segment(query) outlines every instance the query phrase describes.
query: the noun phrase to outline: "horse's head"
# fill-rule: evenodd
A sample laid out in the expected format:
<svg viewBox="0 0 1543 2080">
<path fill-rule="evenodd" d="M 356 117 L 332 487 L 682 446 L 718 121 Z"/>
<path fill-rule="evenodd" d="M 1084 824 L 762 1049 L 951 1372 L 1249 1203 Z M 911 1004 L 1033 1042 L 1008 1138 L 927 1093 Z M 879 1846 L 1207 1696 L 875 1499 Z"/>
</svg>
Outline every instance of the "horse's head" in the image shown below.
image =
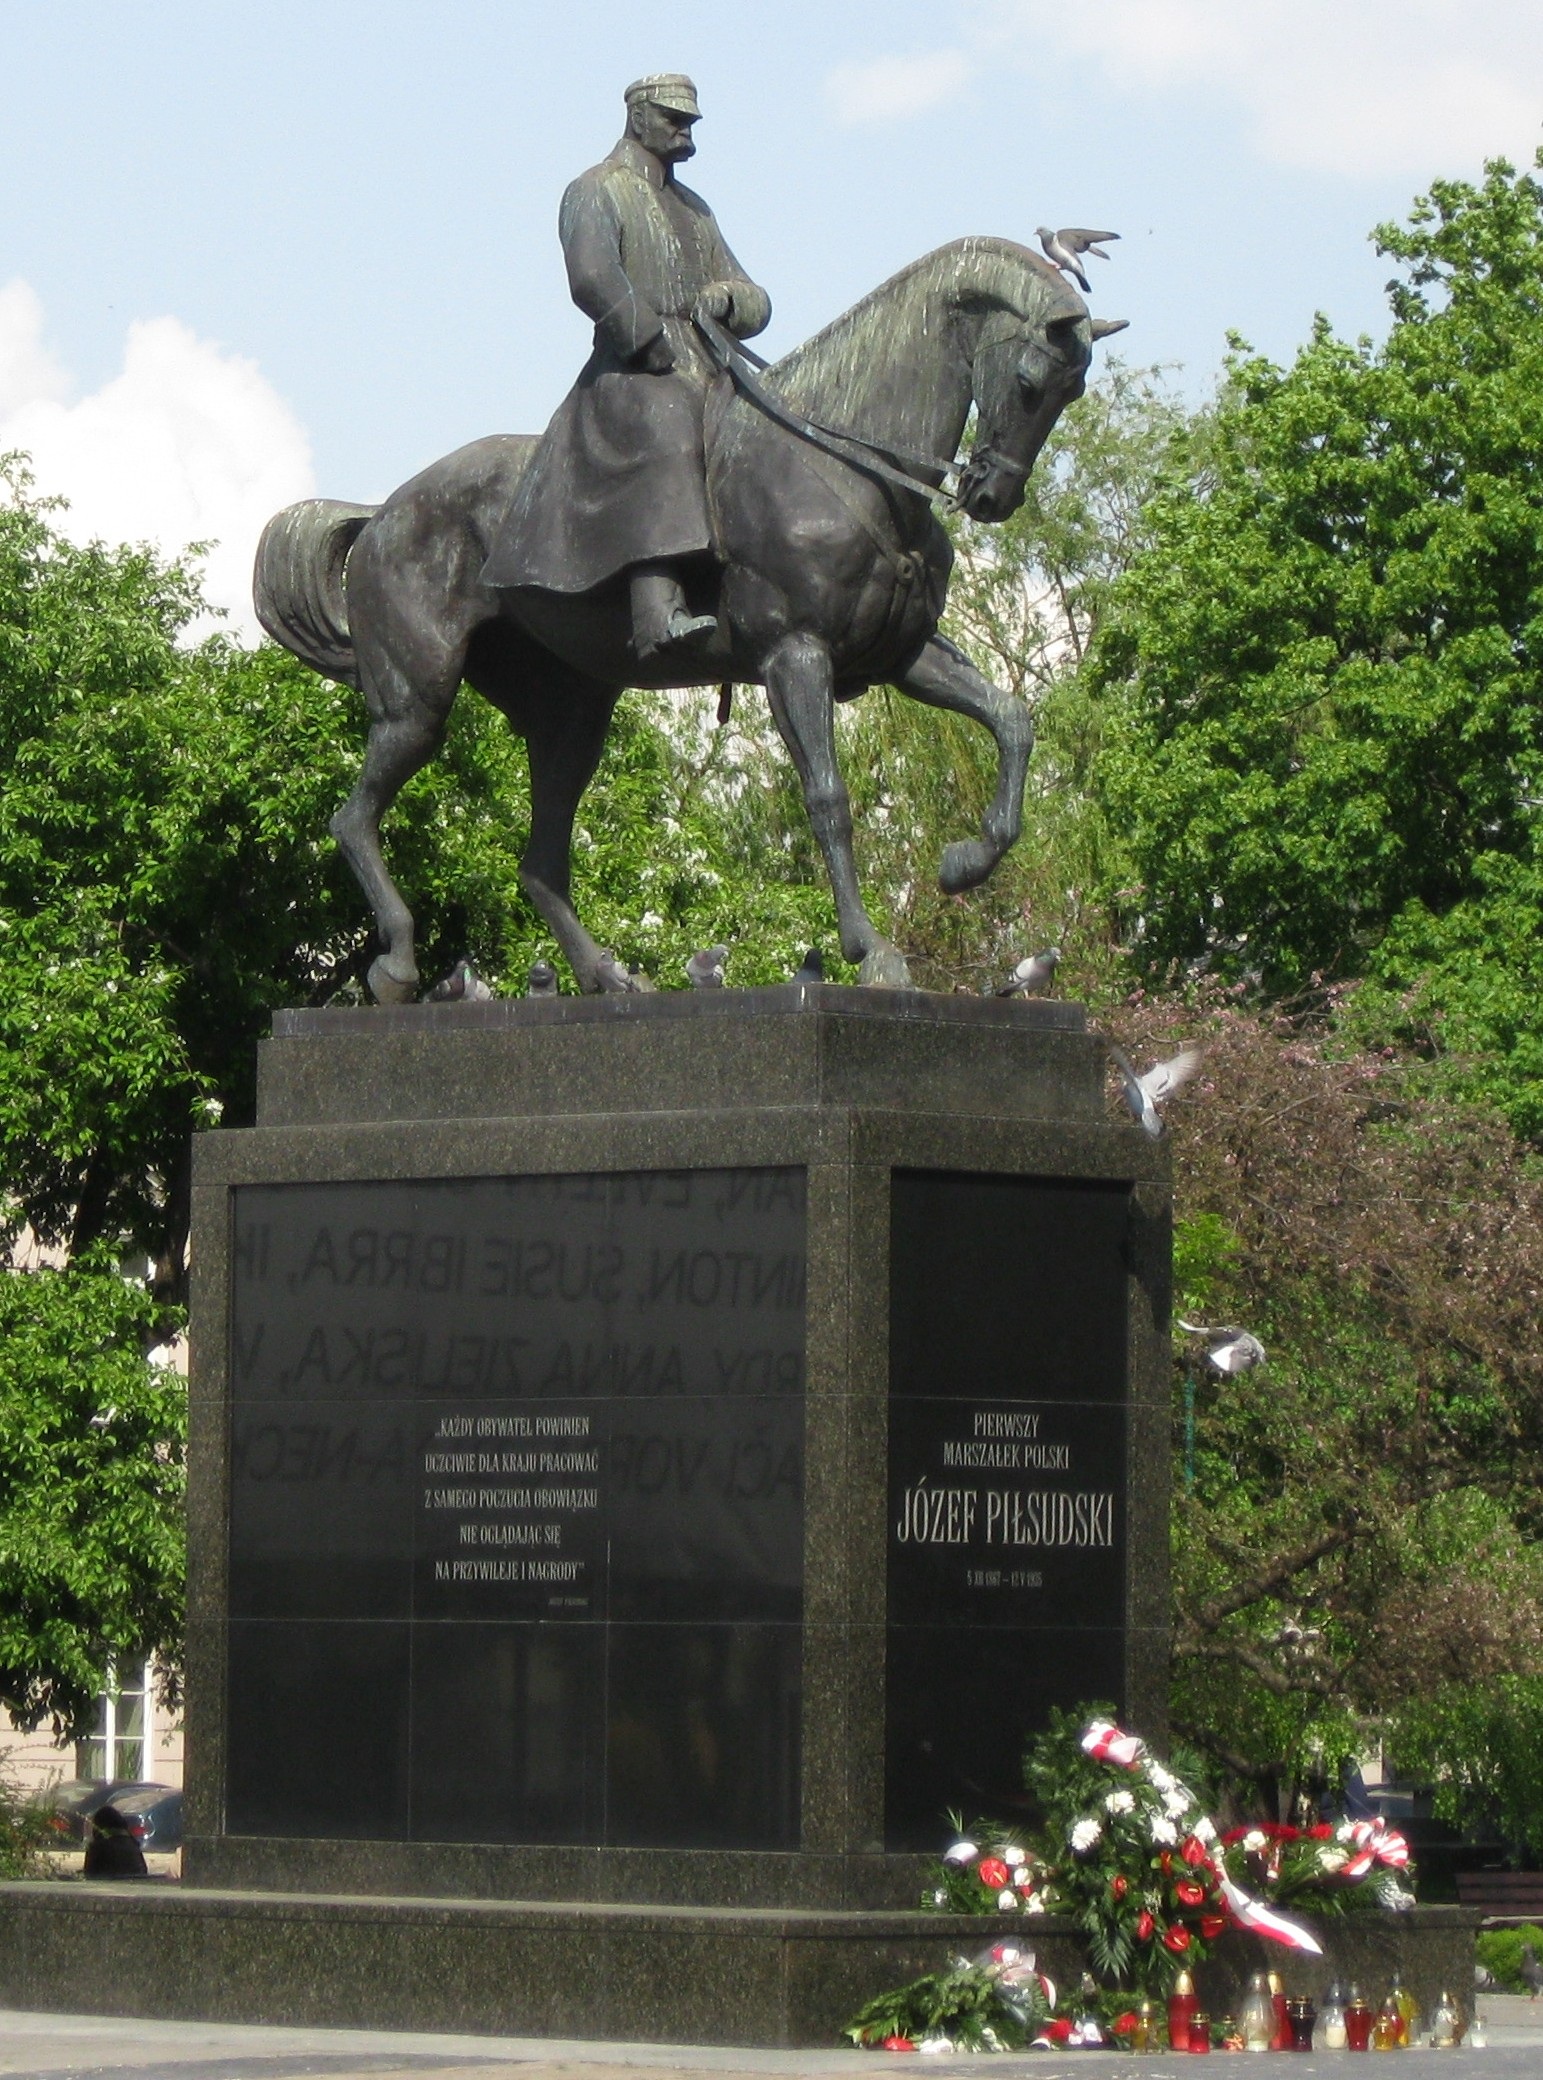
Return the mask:
<svg viewBox="0 0 1543 2080">
<path fill-rule="evenodd" d="M 1002 522 L 1022 505 L 1029 473 L 1062 409 L 1083 394 L 1094 339 L 1123 328 L 1126 321 L 1091 319 L 1078 301 L 1073 309 L 1063 306 L 1048 318 L 1033 320 L 1008 311 L 995 312 L 982 329 L 973 356 L 973 392 L 978 415 L 976 442 L 958 483 L 957 503 L 973 521 Z"/>
</svg>

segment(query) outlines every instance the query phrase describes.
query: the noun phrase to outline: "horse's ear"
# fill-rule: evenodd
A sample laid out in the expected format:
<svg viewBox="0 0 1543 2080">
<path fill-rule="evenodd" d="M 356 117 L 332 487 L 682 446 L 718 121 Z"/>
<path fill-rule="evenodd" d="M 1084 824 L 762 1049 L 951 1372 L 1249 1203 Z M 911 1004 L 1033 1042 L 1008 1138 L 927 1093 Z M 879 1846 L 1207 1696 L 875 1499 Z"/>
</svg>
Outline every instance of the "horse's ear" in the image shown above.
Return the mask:
<svg viewBox="0 0 1543 2080">
<path fill-rule="evenodd" d="M 1122 319 L 1113 319 L 1095 316 L 1091 321 L 1091 336 L 1096 341 L 1129 328 L 1130 321 Z"/>
</svg>

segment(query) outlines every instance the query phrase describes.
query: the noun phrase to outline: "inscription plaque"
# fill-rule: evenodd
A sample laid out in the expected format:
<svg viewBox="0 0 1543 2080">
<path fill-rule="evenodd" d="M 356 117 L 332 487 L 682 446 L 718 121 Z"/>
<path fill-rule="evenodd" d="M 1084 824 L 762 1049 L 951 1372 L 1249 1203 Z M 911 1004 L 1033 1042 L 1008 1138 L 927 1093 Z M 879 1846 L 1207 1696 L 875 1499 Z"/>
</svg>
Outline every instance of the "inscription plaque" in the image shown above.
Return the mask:
<svg viewBox="0 0 1543 2080">
<path fill-rule="evenodd" d="M 1126 1552 L 1126 1235 L 1129 1195 L 1124 1187 L 1065 1181 L 897 1171 L 892 1182 L 886 1697 L 886 1844 L 892 1850 L 935 1850 L 951 1810 L 1009 1818 L 1022 1806 L 1022 1748 L 1052 1707 L 1099 1697 L 1123 1700 Z"/>
<path fill-rule="evenodd" d="M 760 1170 L 239 1187 L 235 1197 L 231 1310 L 230 1833 L 746 1848 L 797 1846 L 801 1673 L 805 1220 L 803 1171 Z"/>
</svg>

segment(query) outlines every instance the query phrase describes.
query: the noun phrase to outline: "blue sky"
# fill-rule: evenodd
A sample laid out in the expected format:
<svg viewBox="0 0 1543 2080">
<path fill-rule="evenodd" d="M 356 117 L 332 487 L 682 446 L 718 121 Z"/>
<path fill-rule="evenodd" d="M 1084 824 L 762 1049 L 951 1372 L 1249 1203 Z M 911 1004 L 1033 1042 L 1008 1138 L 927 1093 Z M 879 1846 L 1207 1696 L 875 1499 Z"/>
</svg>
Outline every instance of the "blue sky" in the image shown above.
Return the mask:
<svg viewBox="0 0 1543 2080">
<path fill-rule="evenodd" d="M 263 7 L 177 0 L 0 0 L 8 92 L 0 161 L 0 446 L 32 445 L 44 488 L 64 488 L 103 533 L 220 533 L 230 551 L 216 590 L 235 593 L 262 503 L 309 492 L 373 499 L 448 447 L 487 431 L 539 429 L 585 356 L 588 329 L 567 300 L 553 227 L 563 184 L 614 142 L 624 83 L 645 69 L 688 69 L 705 106 L 691 178 L 776 306 L 769 350 L 787 348 L 911 257 L 967 231 L 1031 238 L 1038 223 L 1108 225 L 1124 235 L 1095 281 L 1094 309 L 1129 318 L 1128 358 L 1181 364 L 1188 387 L 1204 390 L 1232 329 L 1287 357 L 1319 308 L 1349 334 L 1381 327 L 1386 274 L 1366 235 L 1439 174 L 1476 175 L 1487 152 L 1529 157 L 1543 127 L 1543 9 L 1511 0 L 1062 0 L 788 0 L 774 8 L 680 0 L 668 9 L 585 0 L 564 7 L 481 0 L 264 0 Z"/>
</svg>

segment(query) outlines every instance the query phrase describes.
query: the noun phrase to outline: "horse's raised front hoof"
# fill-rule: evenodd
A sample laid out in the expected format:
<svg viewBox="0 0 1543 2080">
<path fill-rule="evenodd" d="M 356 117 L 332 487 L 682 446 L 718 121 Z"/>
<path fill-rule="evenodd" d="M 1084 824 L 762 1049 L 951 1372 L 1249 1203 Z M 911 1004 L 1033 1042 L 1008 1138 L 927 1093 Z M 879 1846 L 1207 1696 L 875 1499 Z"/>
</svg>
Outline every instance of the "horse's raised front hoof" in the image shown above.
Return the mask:
<svg viewBox="0 0 1543 2080">
<path fill-rule="evenodd" d="M 371 995 L 378 1004 L 400 1004 L 414 1002 L 419 978 L 415 967 L 410 968 L 405 976 L 391 967 L 388 956 L 383 955 L 376 958 L 368 971 L 367 986 Z"/>
<path fill-rule="evenodd" d="M 939 885 L 946 894 L 957 894 L 979 885 L 989 877 L 1000 856 L 999 852 L 981 839 L 951 842 L 945 849 L 939 872 Z"/>
<path fill-rule="evenodd" d="M 906 960 L 894 946 L 882 945 L 875 948 L 864 958 L 859 967 L 858 979 L 861 986 L 906 989 L 914 987 Z"/>
</svg>

